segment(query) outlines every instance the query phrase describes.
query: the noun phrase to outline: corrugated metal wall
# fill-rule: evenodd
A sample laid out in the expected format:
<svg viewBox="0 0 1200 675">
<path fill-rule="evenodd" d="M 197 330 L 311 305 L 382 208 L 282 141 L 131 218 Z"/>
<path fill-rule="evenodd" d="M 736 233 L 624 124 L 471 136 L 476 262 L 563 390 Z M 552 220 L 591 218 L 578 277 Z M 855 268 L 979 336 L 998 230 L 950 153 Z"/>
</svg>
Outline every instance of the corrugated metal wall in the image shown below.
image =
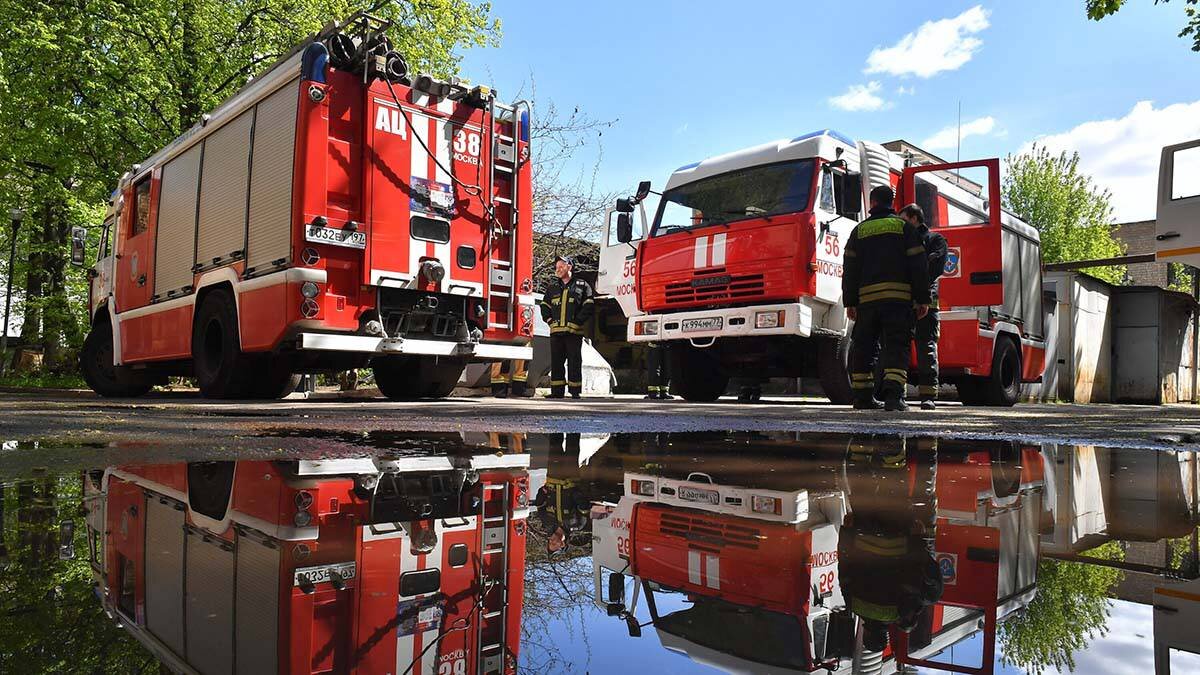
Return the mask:
<svg viewBox="0 0 1200 675">
<path fill-rule="evenodd" d="M 253 110 L 243 113 L 211 134 L 204 142 L 204 155 L 199 199 L 196 256 L 195 261 L 200 268 L 213 267 L 240 258 L 245 246 L 246 211 L 252 125 L 254 120 Z"/>
<path fill-rule="evenodd" d="M 249 215 L 247 234 L 247 267 L 256 272 L 270 270 L 273 262 L 290 257 L 291 240 L 293 171 L 299 86 L 296 79 L 257 104 L 257 122 L 255 126 L 250 184 Z"/>
<path fill-rule="evenodd" d="M 145 565 L 146 622 L 148 630 L 179 656 L 183 657 L 185 650 L 183 618 L 184 512 L 180 503 L 161 497 L 152 495 L 147 498 L 146 513 Z"/>
<path fill-rule="evenodd" d="M 186 661 L 204 675 L 233 672 L 233 626 L 235 556 L 229 543 L 195 531 L 188 531 L 186 538 L 186 622 L 187 632 Z"/>
<path fill-rule="evenodd" d="M 280 549 L 262 536 L 255 533 L 240 534 L 237 538 L 236 609 L 235 615 L 236 673 L 274 673 L 278 671 L 277 659 L 279 644 L 278 633 Z"/>
<path fill-rule="evenodd" d="M 155 254 L 154 296 L 162 296 L 171 291 L 177 291 L 192 284 L 198 185 L 203 145 L 197 145 L 167 163 L 162 170 Z"/>
</svg>

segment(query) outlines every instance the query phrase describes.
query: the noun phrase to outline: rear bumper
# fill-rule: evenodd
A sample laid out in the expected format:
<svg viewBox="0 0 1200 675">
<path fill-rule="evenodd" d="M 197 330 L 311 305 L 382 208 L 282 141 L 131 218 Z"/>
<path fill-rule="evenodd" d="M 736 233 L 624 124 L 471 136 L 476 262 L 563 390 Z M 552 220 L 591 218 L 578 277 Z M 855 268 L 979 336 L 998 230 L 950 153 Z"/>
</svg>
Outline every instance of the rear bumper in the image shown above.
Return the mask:
<svg viewBox="0 0 1200 675">
<path fill-rule="evenodd" d="M 296 349 L 303 350 L 386 354 L 397 354 L 460 357 L 482 361 L 505 360 L 531 360 L 533 356 L 533 347 L 486 343 L 463 343 L 447 341 L 316 333 L 298 333 L 296 341 Z"/>
<path fill-rule="evenodd" d="M 708 339 L 712 338 L 784 335 L 806 337 L 811 336 L 813 320 L 811 307 L 798 303 L 786 303 L 744 307 L 728 308 L 638 316 L 629 321 L 626 338 L 631 342 Z M 778 326 L 769 328 L 756 328 L 756 315 L 783 311 L 783 319 Z M 720 328 L 683 330 L 686 323 L 697 321 L 713 321 L 719 319 Z M 635 334 L 638 324 L 653 323 L 652 330 L 644 330 L 644 334 Z"/>
</svg>

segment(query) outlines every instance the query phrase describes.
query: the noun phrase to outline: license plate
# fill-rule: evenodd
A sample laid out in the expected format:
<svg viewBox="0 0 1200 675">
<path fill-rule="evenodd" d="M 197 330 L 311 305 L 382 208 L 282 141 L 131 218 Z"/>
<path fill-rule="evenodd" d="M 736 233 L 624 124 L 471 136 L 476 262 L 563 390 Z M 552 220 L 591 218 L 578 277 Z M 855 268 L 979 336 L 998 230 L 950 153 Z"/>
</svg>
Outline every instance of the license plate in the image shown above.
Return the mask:
<svg viewBox="0 0 1200 675">
<path fill-rule="evenodd" d="M 678 498 L 684 501 L 695 502 L 701 502 L 716 505 L 719 503 L 719 492 L 715 490 L 701 489 L 682 486 L 677 489 Z"/>
<path fill-rule="evenodd" d="M 327 582 L 331 579 L 333 573 L 337 574 L 344 580 L 354 579 L 356 572 L 356 563 L 352 562 L 302 568 L 296 568 L 294 575 L 294 586 L 299 586 L 306 581 L 312 584 L 317 584 Z"/>
<path fill-rule="evenodd" d="M 716 330 L 720 330 L 723 326 L 723 317 L 709 317 L 707 318 L 686 319 L 681 322 L 681 330 L 684 332 L 694 332 Z"/>
<path fill-rule="evenodd" d="M 358 249 L 365 249 L 366 243 L 366 233 L 361 231 L 352 231 L 321 226 L 309 226 L 306 230 L 306 241 Z"/>
</svg>

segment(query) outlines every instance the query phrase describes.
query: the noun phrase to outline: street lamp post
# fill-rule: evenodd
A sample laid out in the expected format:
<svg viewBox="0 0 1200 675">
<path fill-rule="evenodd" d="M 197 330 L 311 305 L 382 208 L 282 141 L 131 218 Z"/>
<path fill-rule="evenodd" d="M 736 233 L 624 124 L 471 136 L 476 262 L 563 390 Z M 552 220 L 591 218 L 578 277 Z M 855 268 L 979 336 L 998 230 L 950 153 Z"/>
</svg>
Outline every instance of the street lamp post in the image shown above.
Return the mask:
<svg viewBox="0 0 1200 675">
<path fill-rule="evenodd" d="M 0 327 L 1 332 L 0 339 L 0 375 L 4 375 L 7 364 L 7 354 L 9 323 L 17 238 L 19 228 L 24 216 L 24 210 L 14 207 L 10 212 L 12 230 L 6 289 L 4 315 L 3 323 Z"/>
</svg>

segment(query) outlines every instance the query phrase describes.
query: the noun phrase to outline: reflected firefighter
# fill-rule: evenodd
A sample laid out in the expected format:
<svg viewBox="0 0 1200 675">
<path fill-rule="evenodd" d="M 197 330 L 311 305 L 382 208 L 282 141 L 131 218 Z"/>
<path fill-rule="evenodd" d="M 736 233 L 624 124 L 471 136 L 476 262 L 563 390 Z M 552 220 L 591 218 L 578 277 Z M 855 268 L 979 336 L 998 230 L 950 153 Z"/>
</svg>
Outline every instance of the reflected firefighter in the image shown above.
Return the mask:
<svg viewBox="0 0 1200 675">
<path fill-rule="evenodd" d="M 895 437 L 852 438 L 848 448 L 845 465 L 849 511 L 843 520 L 838 547 L 839 572 L 843 594 L 849 610 L 863 621 L 863 649 L 868 652 L 882 652 L 886 646 L 889 626 L 908 633 L 916 627 L 923 613 L 942 597 L 943 581 L 935 559 L 937 508 L 936 492 L 937 452 L 936 440 Z"/>
</svg>

